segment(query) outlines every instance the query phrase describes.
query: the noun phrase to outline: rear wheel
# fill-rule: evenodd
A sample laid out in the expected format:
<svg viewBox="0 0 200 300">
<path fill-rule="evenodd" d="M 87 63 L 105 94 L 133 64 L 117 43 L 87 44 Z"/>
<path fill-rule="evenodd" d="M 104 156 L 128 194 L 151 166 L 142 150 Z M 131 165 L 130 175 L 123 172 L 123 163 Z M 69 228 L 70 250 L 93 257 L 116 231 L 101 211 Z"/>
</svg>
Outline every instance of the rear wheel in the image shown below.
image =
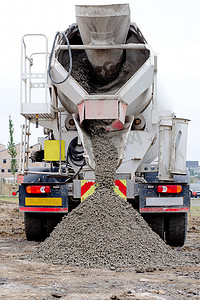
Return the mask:
<svg viewBox="0 0 200 300">
<path fill-rule="evenodd" d="M 25 229 L 26 236 L 28 241 L 44 241 L 47 236 L 47 232 L 45 224 L 45 218 L 44 220 L 42 214 L 32 213 L 28 213 L 27 211 L 24 215 L 24 219 Z"/>
<path fill-rule="evenodd" d="M 170 245 L 170 246 L 179 247 L 183 246 L 185 242 L 187 231 L 187 213 L 175 213 L 169 215 L 166 220 L 166 243 Z"/>
<path fill-rule="evenodd" d="M 157 233 L 160 237 L 160 238 L 164 240 L 164 218 L 163 214 L 144 214 L 143 216 L 145 220 L 149 225 L 155 233 Z"/>
<path fill-rule="evenodd" d="M 63 215 L 59 214 L 51 214 L 53 215 L 49 215 L 47 218 L 47 222 L 46 220 L 47 226 L 47 236 L 51 235 L 50 234 L 62 219 Z"/>
</svg>

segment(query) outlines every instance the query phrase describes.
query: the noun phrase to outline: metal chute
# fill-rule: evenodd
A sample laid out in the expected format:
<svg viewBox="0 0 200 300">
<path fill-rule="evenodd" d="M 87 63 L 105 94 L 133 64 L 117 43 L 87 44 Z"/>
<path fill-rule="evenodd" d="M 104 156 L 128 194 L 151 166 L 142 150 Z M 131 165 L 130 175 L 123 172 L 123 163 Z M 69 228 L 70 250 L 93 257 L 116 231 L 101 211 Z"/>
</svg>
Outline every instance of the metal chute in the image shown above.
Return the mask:
<svg viewBox="0 0 200 300">
<path fill-rule="evenodd" d="M 106 5 L 94 6 L 76 5 L 76 17 L 79 30 L 84 46 L 89 44 L 96 45 L 123 44 L 125 43 L 130 24 L 130 12 L 128 4 L 119 4 L 115 5 Z M 116 77 L 121 66 L 123 51 L 119 49 L 115 50 L 86 50 L 87 57 L 98 80 L 108 83 L 108 81 L 112 81 Z"/>
<path fill-rule="evenodd" d="M 105 128 L 105 134 L 104 134 L 107 139 L 108 137 L 110 141 L 116 148 L 118 153 L 118 157 L 117 168 L 120 165 L 124 157 L 124 150 L 126 146 L 127 138 L 130 131 L 133 120 L 133 116 L 130 116 L 126 117 L 125 122 L 123 129 L 114 131 L 109 131 L 106 125 L 105 124 L 104 130 Z M 87 165 L 89 165 L 91 169 L 95 170 L 95 164 L 93 150 L 90 133 L 81 126 L 80 123 L 78 114 L 73 114 L 73 117 L 80 137 L 84 150 L 84 156 L 87 163 Z"/>
</svg>

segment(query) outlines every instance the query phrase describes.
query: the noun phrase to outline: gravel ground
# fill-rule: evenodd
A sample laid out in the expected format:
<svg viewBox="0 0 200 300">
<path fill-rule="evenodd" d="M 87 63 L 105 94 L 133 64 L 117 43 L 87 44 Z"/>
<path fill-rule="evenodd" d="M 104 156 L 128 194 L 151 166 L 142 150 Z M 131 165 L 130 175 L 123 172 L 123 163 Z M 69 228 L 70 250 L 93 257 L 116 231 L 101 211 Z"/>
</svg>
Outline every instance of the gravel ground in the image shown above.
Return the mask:
<svg viewBox="0 0 200 300">
<path fill-rule="evenodd" d="M 174 268 L 166 267 L 161 270 L 157 269 L 151 272 L 137 273 L 134 269 L 128 268 L 107 269 L 103 268 L 90 269 L 77 267 L 71 267 L 64 265 L 55 265 L 47 262 L 23 260 L 19 259 L 32 252 L 38 247 L 38 243 L 34 242 L 29 242 L 25 239 L 23 219 L 23 214 L 18 212 L 18 204 L 9 202 L 0 202 L 0 299 L 11 299 L 50 300 L 54 299 L 73 300 L 107 300 L 116 299 L 121 300 L 144 299 L 165 299 L 169 300 L 200 299 L 200 293 L 200 201 L 195 200 L 195 206 L 188 218 L 188 233 L 185 247 L 175 250 L 179 253 L 183 253 L 194 258 L 197 261 L 191 266 L 182 266 Z"/>
</svg>

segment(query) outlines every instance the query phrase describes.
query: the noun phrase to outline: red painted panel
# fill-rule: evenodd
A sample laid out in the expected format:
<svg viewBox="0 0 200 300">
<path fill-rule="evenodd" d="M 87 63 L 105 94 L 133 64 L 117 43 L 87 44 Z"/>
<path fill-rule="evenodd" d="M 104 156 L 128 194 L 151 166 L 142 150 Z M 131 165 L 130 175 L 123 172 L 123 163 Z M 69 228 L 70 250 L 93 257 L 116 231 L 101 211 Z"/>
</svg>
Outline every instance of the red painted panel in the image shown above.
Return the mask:
<svg viewBox="0 0 200 300">
<path fill-rule="evenodd" d="M 115 185 L 118 186 L 119 190 L 127 197 L 127 187 L 123 184 L 124 183 L 119 180 L 115 180 Z"/>
<path fill-rule="evenodd" d="M 19 175 L 18 173 L 17 178 L 17 183 L 23 183 L 24 177 L 23 175 Z"/>
<path fill-rule="evenodd" d="M 20 206 L 19 211 L 24 212 L 67 212 L 68 210 L 68 208 L 64 208 L 52 207 L 21 207 Z"/>
<path fill-rule="evenodd" d="M 100 100 L 96 99 L 98 100 L 86 100 L 85 103 L 85 119 L 118 119 L 118 100 Z"/>
<path fill-rule="evenodd" d="M 81 196 L 85 194 L 91 187 L 92 186 L 96 183 L 93 181 L 89 181 L 87 182 L 82 186 L 81 187 Z"/>
<path fill-rule="evenodd" d="M 140 212 L 185 212 L 189 211 L 189 207 L 185 207 L 171 208 L 155 207 L 146 207 L 144 208 L 140 208 Z"/>
</svg>

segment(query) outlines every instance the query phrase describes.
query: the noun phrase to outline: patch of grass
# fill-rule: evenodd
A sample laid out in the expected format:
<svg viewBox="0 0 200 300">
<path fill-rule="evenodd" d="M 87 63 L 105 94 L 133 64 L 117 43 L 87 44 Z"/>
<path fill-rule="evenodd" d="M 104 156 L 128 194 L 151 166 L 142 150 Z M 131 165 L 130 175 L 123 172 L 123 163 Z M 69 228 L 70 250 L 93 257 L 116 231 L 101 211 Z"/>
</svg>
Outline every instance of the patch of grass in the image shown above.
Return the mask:
<svg viewBox="0 0 200 300">
<path fill-rule="evenodd" d="M 200 199 L 192 199 L 191 202 L 191 208 L 190 215 L 194 217 L 200 217 Z"/>
<path fill-rule="evenodd" d="M 0 201 L 5 201 L 18 203 L 19 200 L 18 197 L 10 196 L 1 196 L 0 199 Z"/>
<path fill-rule="evenodd" d="M 192 205 L 191 210 L 190 212 L 191 216 L 200 217 L 200 206 L 193 206 Z"/>
</svg>

